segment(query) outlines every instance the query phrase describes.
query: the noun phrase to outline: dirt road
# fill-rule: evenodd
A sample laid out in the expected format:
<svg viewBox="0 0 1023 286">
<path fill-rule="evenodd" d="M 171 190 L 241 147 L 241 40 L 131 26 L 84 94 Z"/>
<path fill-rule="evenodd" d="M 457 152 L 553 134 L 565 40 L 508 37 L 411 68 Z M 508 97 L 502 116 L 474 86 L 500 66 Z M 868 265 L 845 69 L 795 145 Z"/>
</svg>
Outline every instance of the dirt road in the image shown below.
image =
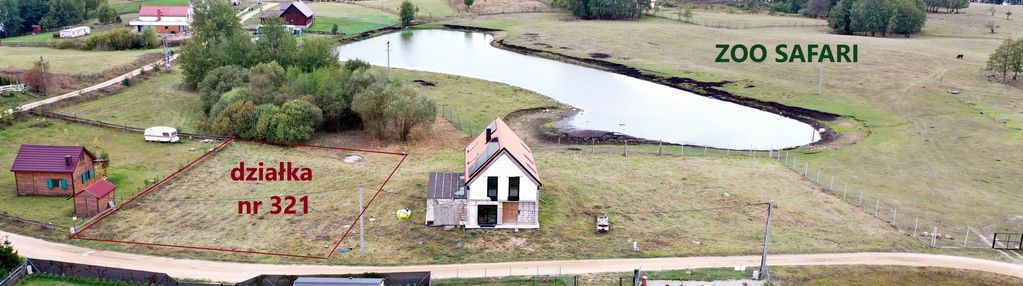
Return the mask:
<svg viewBox="0 0 1023 286">
<path fill-rule="evenodd" d="M 637 267 L 649 270 L 745 266 L 758 266 L 759 256 L 696 257 L 541 261 L 470 264 L 396 266 L 377 267 L 369 266 L 287 265 L 253 264 L 168 258 L 98 250 L 47 241 L 0 231 L 0 236 L 8 236 L 21 255 L 32 258 L 46 259 L 166 273 L 174 277 L 226 282 L 237 282 L 262 274 L 286 274 L 297 275 L 411 271 L 431 271 L 435 278 L 523 275 L 576 274 L 610 272 L 628 272 Z M 908 253 L 838 253 L 834 254 L 776 255 L 769 256 L 769 265 L 885 265 L 942 267 L 991 272 L 1023 278 L 1023 265 L 974 258 L 940 255 Z"/>
<path fill-rule="evenodd" d="M 260 9 L 254 9 L 244 14 L 239 17 L 239 22 L 243 23 L 250 18 L 257 15 L 262 11 L 265 10 L 276 9 L 279 5 L 279 3 L 267 3 L 262 6 L 262 10 Z"/>
</svg>

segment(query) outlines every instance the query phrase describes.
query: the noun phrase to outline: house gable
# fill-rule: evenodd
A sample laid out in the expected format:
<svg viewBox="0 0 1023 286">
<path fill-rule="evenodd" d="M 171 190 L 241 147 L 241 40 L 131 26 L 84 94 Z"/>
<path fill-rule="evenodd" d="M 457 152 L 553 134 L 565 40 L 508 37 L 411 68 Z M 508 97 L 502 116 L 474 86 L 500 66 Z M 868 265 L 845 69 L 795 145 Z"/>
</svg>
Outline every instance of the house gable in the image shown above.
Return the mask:
<svg viewBox="0 0 1023 286">
<path fill-rule="evenodd" d="M 528 171 L 506 151 L 501 151 L 490 162 L 480 168 L 480 173 L 473 179 L 465 183 L 468 188 L 467 198 L 471 200 L 491 200 L 487 195 L 488 177 L 497 177 L 497 201 L 509 201 L 509 177 L 519 177 L 519 201 L 537 201 L 540 184 L 530 176 Z"/>
</svg>

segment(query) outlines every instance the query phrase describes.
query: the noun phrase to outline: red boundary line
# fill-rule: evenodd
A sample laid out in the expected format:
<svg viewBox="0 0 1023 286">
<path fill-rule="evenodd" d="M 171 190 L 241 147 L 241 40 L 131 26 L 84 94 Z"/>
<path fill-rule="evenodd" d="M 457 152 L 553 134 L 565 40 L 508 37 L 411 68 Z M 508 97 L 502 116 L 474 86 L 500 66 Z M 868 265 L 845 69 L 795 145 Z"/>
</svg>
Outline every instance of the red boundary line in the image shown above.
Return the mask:
<svg viewBox="0 0 1023 286">
<path fill-rule="evenodd" d="M 325 259 L 331 256 L 350 233 L 354 226 L 363 215 L 409 155 L 405 153 L 391 152 L 351 148 L 301 144 L 296 144 L 236 138 L 232 138 L 217 146 L 213 150 L 194 160 L 162 180 L 158 182 L 119 205 L 82 228 L 67 238 L 72 239 L 113 243 L 122 243 L 136 245 L 214 251 L 238 253 L 267 255 L 300 258 Z M 193 165 L 222 150 L 228 144 L 233 143 L 235 140 L 254 143 L 295 147 L 302 147 L 365 152 L 371 153 L 403 156 L 399 162 L 367 203 L 330 252 L 323 256 L 316 256 L 266 252 L 219 248 L 151 243 L 78 237 L 79 235 L 117 211 L 144 195 L 154 190 Z"/>
</svg>

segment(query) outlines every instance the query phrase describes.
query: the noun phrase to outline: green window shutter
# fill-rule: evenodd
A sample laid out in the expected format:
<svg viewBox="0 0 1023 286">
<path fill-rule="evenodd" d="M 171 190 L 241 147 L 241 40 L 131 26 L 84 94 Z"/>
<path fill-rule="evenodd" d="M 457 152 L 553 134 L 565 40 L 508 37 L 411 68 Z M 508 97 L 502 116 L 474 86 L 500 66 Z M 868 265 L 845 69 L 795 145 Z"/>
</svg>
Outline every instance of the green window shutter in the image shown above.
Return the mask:
<svg viewBox="0 0 1023 286">
<path fill-rule="evenodd" d="M 67 187 L 67 181 L 64 179 L 60 179 L 60 187 L 66 189 Z"/>
<path fill-rule="evenodd" d="M 89 179 L 95 178 L 94 177 L 94 170 L 90 169 L 88 172 L 88 175 Z"/>
<path fill-rule="evenodd" d="M 53 179 L 47 179 L 46 182 L 47 180 L 47 185 L 49 189 L 55 188 L 54 187 L 53 182 Z"/>
</svg>

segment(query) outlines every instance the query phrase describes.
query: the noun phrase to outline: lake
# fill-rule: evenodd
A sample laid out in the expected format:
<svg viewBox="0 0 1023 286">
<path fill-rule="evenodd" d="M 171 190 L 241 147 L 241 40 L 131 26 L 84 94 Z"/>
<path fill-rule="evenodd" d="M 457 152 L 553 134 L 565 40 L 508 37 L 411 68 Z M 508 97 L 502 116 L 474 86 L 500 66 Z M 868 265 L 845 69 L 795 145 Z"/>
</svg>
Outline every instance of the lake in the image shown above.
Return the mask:
<svg viewBox="0 0 1023 286">
<path fill-rule="evenodd" d="M 639 138 L 689 145 L 734 149 L 779 149 L 804 145 L 820 140 L 820 136 L 813 126 L 793 119 L 749 107 L 705 97 L 671 87 L 615 73 L 512 52 L 490 46 L 493 36 L 485 33 L 433 29 L 396 32 L 344 45 L 339 48 L 341 60 L 360 59 L 379 66 L 388 66 L 387 42 L 390 42 L 390 67 L 450 74 L 504 83 L 533 91 L 582 110 L 568 121 L 574 129 L 616 132 Z"/>
</svg>

